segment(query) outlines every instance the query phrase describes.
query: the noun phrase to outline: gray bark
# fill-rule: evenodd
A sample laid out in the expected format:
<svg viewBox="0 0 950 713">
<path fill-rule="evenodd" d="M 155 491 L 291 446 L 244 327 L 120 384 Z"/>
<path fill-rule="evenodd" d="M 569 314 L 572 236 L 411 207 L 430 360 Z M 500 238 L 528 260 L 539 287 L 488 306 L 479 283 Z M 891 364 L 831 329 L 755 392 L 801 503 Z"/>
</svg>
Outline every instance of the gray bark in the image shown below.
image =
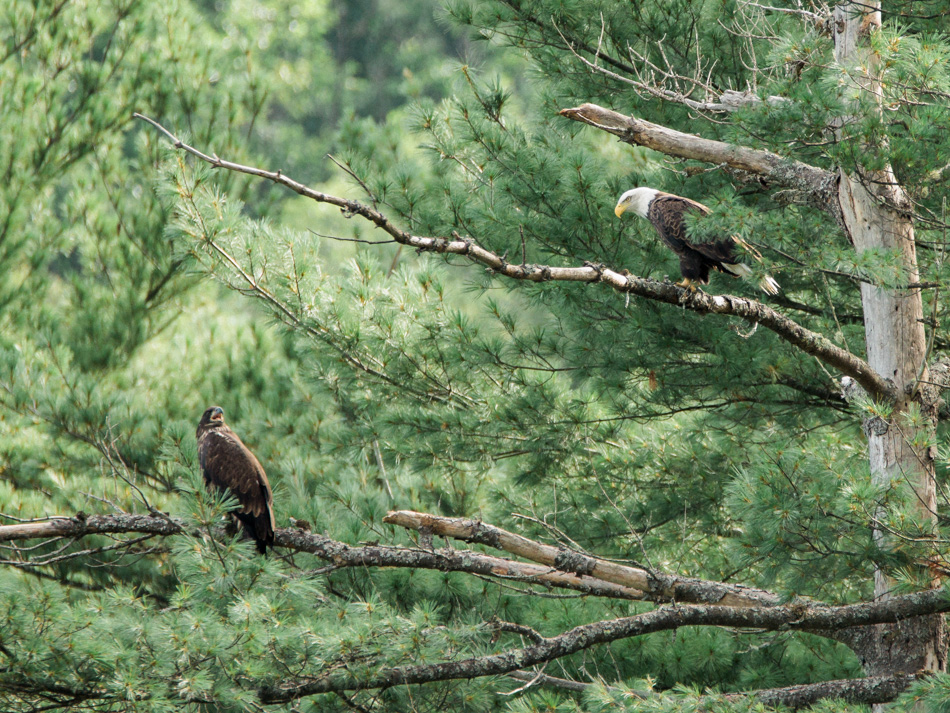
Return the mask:
<svg viewBox="0 0 950 713">
<path fill-rule="evenodd" d="M 666 605 L 653 611 L 624 618 L 581 625 L 551 638 L 541 637 L 532 645 L 499 653 L 439 663 L 398 666 L 384 669 L 367 676 L 357 676 L 345 670 L 320 671 L 311 676 L 285 680 L 261 690 L 260 697 L 264 704 L 282 703 L 308 696 L 335 691 L 377 689 L 403 685 L 504 674 L 571 655 L 597 645 L 661 631 L 669 631 L 688 626 L 750 627 L 775 630 L 819 631 L 835 626 L 897 620 L 918 615 L 940 600 L 940 592 L 932 591 L 906 598 L 898 608 L 896 599 L 883 603 L 836 607 L 811 607 L 785 606 L 750 609 L 716 606 L 684 606 Z M 878 690 L 876 700 L 891 700 L 911 681 L 911 677 L 899 677 L 901 683 L 887 691 Z M 852 692 L 865 687 L 870 690 L 883 683 L 879 677 L 852 683 Z M 833 691 L 830 685 L 824 696 L 812 695 L 811 701 L 824 697 L 848 697 L 848 691 Z"/>
<path fill-rule="evenodd" d="M 935 434 L 937 412 L 936 397 L 931 390 L 917 388 L 920 380 L 926 381 L 926 348 L 921 289 L 886 290 L 863 282 L 861 290 L 866 336 L 867 361 L 875 372 L 895 384 L 898 396 L 889 420 L 876 419 L 872 427 L 866 427 L 871 477 L 876 484 L 901 483 L 913 489 L 921 521 L 936 522 L 936 500 L 934 454 L 930 447 L 913 448 L 914 441 L 931 443 Z M 870 249 L 898 252 L 902 257 L 908 284 L 919 283 L 913 227 L 907 200 L 890 167 L 869 173 L 856 166 L 842 166 L 837 195 L 848 234 L 858 254 Z M 946 646 L 942 616 L 938 615 L 851 632 L 847 641 L 861 656 L 868 675 L 886 675 L 924 670 L 943 671 L 946 667 Z M 844 2 L 835 7 L 835 61 L 845 69 L 850 80 L 875 99 L 880 110 L 881 88 L 877 78 L 877 56 L 867 49 L 869 36 L 881 28 L 879 0 L 858 3 Z M 875 574 L 875 598 L 888 599 L 893 582 L 879 569 Z M 903 416 L 915 402 L 925 417 L 923 426 L 915 426 Z M 879 530 L 877 537 L 886 547 L 886 536 Z"/>
</svg>

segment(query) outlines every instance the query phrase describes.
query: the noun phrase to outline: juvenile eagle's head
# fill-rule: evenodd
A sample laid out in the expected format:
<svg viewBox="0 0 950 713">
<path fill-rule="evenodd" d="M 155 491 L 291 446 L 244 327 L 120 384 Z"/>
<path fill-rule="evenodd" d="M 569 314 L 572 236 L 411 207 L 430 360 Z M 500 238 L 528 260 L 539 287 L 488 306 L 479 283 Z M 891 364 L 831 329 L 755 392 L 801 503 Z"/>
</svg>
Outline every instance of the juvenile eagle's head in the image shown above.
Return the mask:
<svg viewBox="0 0 950 713">
<path fill-rule="evenodd" d="M 649 205 L 659 192 L 654 189 L 646 187 L 638 187 L 627 191 L 621 196 L 615 208 L 615 213 L 619 218 L 626 210 L 632 210 L 641 217 L 646 218 Z"/>
<path fill-rule="evenodd" d="M 211 406 L 203 414 L 199 423 L 199 427 L 203 426 L 207 426 L 215 424 L 223 424 L 224 422 L 223 409 L 218 406 Z"/>
</svg>

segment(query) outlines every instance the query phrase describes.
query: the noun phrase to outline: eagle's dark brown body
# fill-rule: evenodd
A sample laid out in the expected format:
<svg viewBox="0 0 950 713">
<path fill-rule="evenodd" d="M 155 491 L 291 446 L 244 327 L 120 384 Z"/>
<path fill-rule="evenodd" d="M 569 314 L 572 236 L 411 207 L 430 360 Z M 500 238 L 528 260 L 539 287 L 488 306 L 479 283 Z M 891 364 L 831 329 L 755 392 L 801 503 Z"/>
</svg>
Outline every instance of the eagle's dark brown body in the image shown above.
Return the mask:
<svg viewBox="0 0 950 713">
<path fill-rule="evenodd" d="M 704 216 L 710 212 L 706 206 L 686 198 L 661 193 L 652 200 L 646 216 L 654 226 L 664 242 L 679 258 L 682 277 L 708 285 L 710 268 L 729 274 L 735 274 L 735 266 L 739 261 L 735 258 L 734 243 L 731 239 L 704 243 L 689 242 L 686 234 L 684 217 L 688 212 Z"/>
<path fill-rule="evenodd" d="M 272 492 L 265 471 L 257 459 L 230 428 L 225 424 L 222 408 L 214 406 L 204 412 L 196 432 L 199 462 L 207 488 L 230 492 L 242 506 L 232 512 L 233 517 L 242 525 L 247 536 L 255 541 L 260 553 L 265 554 L 267 546 L 273 546 L 275 527 Z"/>
</svg>

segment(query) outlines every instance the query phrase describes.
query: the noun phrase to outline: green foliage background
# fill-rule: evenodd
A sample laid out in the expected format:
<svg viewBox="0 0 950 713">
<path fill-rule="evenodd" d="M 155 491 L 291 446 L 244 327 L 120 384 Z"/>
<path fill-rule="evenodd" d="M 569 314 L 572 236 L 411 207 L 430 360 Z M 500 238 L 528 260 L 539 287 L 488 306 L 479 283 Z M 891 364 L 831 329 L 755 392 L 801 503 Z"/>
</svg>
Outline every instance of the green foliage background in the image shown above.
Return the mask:
<svg viewBox="0 0 950 713">
<path fill-rule="evenodd" d="M 728 32 L 741 6 L 719 0 L 625 3 L 592 0 L 352 2 L 12 2 L 0 12 L 0 522 L 86 513 L 165 511 L 200 525 L 216 522 L 225 506 L 205 496 L 197 469 L 193 429 L 203 408 L 215 402 L 268 469 L 281 528 L 293 517 L 340 541 L 413 543 L 381 520 L 393 508 L 483 519 L 532 537 L 681 575 L 740 582 L 835 603 L 869 599 L 875 565 L 914 587 L 913 562 L 925 551 L 904 492 L 871 488 L 861 422 L 874 405 L 844 403 L 833 374 L 764 330 L 571 283 L 511 284 L 466 263 L 346 240 L 382 239 L 355 219 L 186 159 L 130 114 L 147 113 L 207 153 L 266 167 L 375 204 L 419 235 L 462 233 L 511 260 L 563 265 L 599 262 L 658 279 L 675 274 L 676 264 L 644 222 L 615 220 L 611 207 L 624 189 L 645 184 L 702 200 L 715 211 L 696 231 L 739 233 L 764 249 L 765 266 L 784 286 L 775 306 L 861 356 L 861 302 L 854 276 L 888 287 L 905 280 L 891 254 L 856 255 L 828 218 L 719 171 L 696 173 L 557 117 L 557 110 L 589 100 L 711 138 L 767 148 L 824 167 L 894 163 L 920 214 L 921 281 L 943 279 L 945 190 L 930 174 L 948 163 L 948 50 L 939 3 L 890 25 L 877 42 L 889 75 L 886 117 L 857 113 L 840 142 L 826 140 L 844 110 L 827 39 L 790 16 L 776 20 L 779 41 L 749 40 Z M 116 544 L 105 536 L 0 550 L 0 701 L 4 710 L 255 710 L 259 689 L 299 673 L 344 669 L 359 677 L 392 665 L 438 662 L 522 645 L 512 634 L 493 640 L 491 616 L 530 625 L 549 637 L 579 624 L 648 610 L 650 605 L 527 590 L 459 574 L 391 569 L 326 571 L 306 556 L 258 558 L 244 542 L 179 537 L 88 554 L 83 550 Z M 558 661 L 546 672 L 597 684 L 581 694 L 532 689 L 506 697 L 520 682 L 492 679 L 306 699 L 285 710 L 686 710 L 703 690 L 730 692 L 858 676 L 861 665 L 847 648 L 813 636 L 691 629 L 630 639 Z M 723 123 L 701 121 L 675 103 L 659 102 L 577 62 L 564 43 L 601 47 L 612 72 L 627 73 L 631 51 L 688 76 L 698 57 L 713 59 L 708 80 L 720 89 L 747 87 L 751 55 L 764 59 L 756 91 L 790 100 L 752 105 Z M 869 513 L 878 511 L 908 539 L 884 550 L 872 539 Z M 751 287 L 715 278 L 711 290 L 753 295 Z M 857 152 L 858 138 L 886 135 L 880 152 Z M 938 676 L 923 693 L 940 706 L 946 681 Z M 675 693 L 639 702 L 624 688 Z M 934 292 L 930 320 L 940 324 L 945 309 Z M 753 704 L 705 701 L 711 707 L 746 709 Z"/>
</svg>

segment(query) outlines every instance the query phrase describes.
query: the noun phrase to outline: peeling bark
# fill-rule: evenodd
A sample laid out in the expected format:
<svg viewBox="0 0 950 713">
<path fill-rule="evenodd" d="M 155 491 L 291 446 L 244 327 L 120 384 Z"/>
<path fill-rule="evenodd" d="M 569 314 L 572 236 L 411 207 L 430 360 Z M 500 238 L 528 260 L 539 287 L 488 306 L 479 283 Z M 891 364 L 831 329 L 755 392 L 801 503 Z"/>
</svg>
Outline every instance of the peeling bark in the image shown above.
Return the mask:
<svg viewBox="0 0 950 713">
<path fill-rule="evenodd" d="M 878 704 L 892 701 L 921 676 L 913 674 L 898 674 L 891 676 L 870 677 L 863 679 L 836 680 L 804 685 L 758 691 L 751 695 L 769 707 L 781 705 L 794 710 L 808 707 L 824 699 L 830 698 L 841 699 L 849 703 Z M 727 698 L 740 698 L 728 694 Z"/>
<path fill-rule="evenodd" d="M 651 597 L 661 601 L 716 604 L 738 607 L 769 606 L 779 605 L 783 601 L 774 593 L 750 587 L 687 578 L 649 571 L 587 556 L 540 543 L 483 522 L 468 519 L 443 517 L 411 511 L 395 511 L 387 514 L 383 522 L 420 531 L 424 529 L 436 535 L 489 546 L 562 570 L 579 572 L 609 582 L 641 590 Z"/>
</svg>

